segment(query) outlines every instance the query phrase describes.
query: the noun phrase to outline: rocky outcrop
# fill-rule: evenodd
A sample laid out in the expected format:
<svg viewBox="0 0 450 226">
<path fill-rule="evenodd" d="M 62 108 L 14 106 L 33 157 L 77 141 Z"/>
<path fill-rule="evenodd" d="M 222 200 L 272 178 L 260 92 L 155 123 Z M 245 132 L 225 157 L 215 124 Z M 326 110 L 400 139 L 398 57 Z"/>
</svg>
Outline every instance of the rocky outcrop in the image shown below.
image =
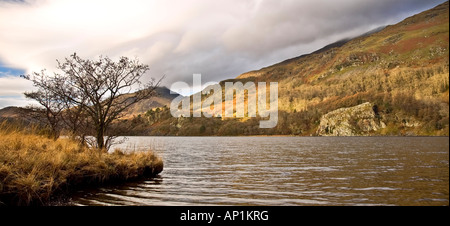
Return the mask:
<svg viewBox="0 0 450 226">
<path fill-rule="evenodd" d="M 377 106 L 367 102 L 353 107 L 345 108 L 341 108 L 330 112 L 322 116 L 320 120 L 320 124 L 316 132 L 318 136 L 359 136 L 368 135 L 373 132 L 386 127 L 385 123 L 381 121 L 380 116 L 378 113 Z"/>
</svg>

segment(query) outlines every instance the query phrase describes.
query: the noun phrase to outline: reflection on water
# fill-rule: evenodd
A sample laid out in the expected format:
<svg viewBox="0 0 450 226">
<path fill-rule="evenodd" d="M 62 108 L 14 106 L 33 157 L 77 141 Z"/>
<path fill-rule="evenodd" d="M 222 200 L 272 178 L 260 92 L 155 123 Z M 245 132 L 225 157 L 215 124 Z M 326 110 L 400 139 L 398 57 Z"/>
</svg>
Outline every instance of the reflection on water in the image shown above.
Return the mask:
<svg viewBox="0 0 450 226">
<path fill-rule="evenodd" d="M 164 160 L 164 171 L 156 178 L 124 185 L 104 188 L 92 191 L 83 191 L 74 196 L 72 202 L 76 205 L 449 205 L 449 137 L 444 137 L 130 137 L 127 142 L 119 146 L 129 150 L 150 149 L 155 150 Z"/>
</svg>

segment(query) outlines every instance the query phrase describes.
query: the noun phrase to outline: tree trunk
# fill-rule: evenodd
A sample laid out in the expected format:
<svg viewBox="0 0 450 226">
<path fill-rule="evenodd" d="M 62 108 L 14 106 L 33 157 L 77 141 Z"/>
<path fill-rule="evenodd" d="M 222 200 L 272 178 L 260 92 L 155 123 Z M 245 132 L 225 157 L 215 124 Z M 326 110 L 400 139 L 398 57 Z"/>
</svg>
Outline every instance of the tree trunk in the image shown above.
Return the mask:
<svg viewBox="0 0 450 226">
<path fill-rule="evenodd" d="M 96 136 L 97 143 L 97 147 L 100 149 L 98 150 L 103 150 L 105 148 L 104 143 L 104 131 L 103 126 L 99 126 L 101 127 L 97 128 L 97 138 Z"/>
</svg>

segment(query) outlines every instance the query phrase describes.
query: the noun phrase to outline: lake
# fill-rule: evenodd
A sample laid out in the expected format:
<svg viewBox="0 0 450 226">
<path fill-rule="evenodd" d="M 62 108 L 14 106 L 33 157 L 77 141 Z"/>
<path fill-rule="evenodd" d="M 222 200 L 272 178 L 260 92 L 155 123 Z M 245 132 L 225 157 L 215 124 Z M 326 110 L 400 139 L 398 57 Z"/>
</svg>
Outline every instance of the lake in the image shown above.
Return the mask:
<svg viewBox="0 0 450 226">
<path fill-rule="evenodd" d="M 71 204 L 76 205 L 255 205 L 273 206 L 290 205 L 336 205 L 343 206 L 366 205 L 449 205 L 449 137 L 443 137 L 128 137 L 127 142 L 114 146 L 131 151 L 153 149 L 164 161 L 164 170 L 157 178 L 115 186 L 79 192 L 72 197 Z"/>
</svg>

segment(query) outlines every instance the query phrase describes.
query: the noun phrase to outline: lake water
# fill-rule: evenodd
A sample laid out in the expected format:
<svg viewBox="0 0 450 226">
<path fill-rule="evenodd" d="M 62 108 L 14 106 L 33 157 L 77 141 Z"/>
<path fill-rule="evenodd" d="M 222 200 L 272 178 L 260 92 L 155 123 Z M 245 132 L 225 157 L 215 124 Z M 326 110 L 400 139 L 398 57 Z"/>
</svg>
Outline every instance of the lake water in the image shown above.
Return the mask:
<svg viewBox="0 0 450 226">
<path fill-rule="evenodd" d="M 117 146 L 132 151 L 142 149 L 151 149 L 164 159 L 164 171 L 156 178 L 129 184 L 79 192 L 72 199 L 72 204 L 77 205 L 240 205 L 263 205 L 267 206 L 294 205 L 343 205 L 347 206 L 360 205 L 449 205 L 449 137 L 443 137 L 129 137 L 127 142 Z"/>
</svg>

